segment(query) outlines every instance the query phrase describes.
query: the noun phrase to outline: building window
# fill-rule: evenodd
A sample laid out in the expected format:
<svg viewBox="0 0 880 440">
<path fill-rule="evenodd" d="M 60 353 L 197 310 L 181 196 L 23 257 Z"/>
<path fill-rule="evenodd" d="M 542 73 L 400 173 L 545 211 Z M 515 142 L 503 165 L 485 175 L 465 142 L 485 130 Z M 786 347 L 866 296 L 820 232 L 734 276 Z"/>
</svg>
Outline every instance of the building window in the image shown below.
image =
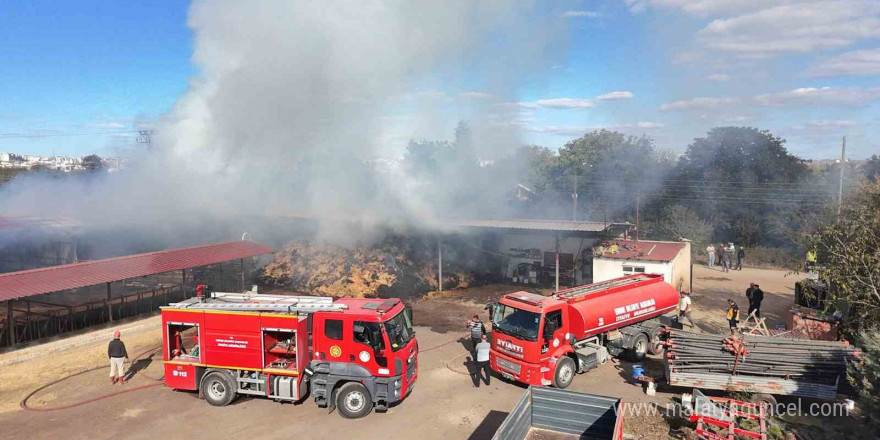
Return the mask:
<svg viewBox="0 0 880 440">
<path fill-rule="evenodd" d="M 645 267 L 640 266 L 636 266 L 624 265 L 623 268 L 623 274 L 626 275 L 630 275 L 640 273 L 645 273 Z"/>
<path fill-rule="evenodd" d="M 343 324 L 342 320 L 338 320 L 326 319 L 324 325 L 324 331 L 325 335 L 328 339 L 337 340 L 343 340 Z"/>
</svg>

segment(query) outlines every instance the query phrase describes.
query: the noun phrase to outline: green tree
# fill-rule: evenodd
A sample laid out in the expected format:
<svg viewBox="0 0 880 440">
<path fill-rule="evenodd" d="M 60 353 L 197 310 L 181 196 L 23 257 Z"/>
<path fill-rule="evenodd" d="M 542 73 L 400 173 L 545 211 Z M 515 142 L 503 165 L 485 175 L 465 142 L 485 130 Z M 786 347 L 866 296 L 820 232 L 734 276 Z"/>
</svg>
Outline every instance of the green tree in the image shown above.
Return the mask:
<svg viewBox="0 0 880 440">
<path fill-rule="evenodd" d="M 848 373 L 850 382 L 858 392 L 861 412 L 865 416 L 866 428 L 873 434 L 873 438 L 880 438 L 880 335 L 875 331 L 861 331 L 856 342 L 862 351 L 861 362 L 849 364 Z"/>
<path fill-rule="evenodd" d="M 99 171 L 103 169 L 103 163 L 100 157 L 93 154 L 82 158 L 82 165 L 84 169 L 88 171 L 93 172 Z"/>
<path fill-rule="evenodd" d="M 818 258 L 820 278 L 826 280 L 835 286 L 834 291 L 835 298 L 843 300 L 852 307 L 851 319 L 852 329 L 880 328 L 880 183 L 866 183 L 855 193 L 845 200 L 838 221 L 821 223 L 814 231 L 806 235 L 807 248 L 816 250 Z"/>
<path fill-rule="evenodd" d="M 656 150 L 651 138 L 644 136 L 640 137 L 628 136 L 618 132 L 603 129 L 587 133 L 583 136 L 569 142 L 560 148 L 556 165 L 550 168 L 548 178 L 555 190 L 566 196 L 571 193 L 576 175 L 582 207 L 595 211 L 600 210 L 612 216 L 631 216 L 635 212 L 636 198 L 642 196 L 648 196 L 656 191 L 658 180 L 664 178 L 670 170 L 670 166 Z"/>
<path fill-rule="evenodd" d="M 880 182 L 880 156 L 875 154 L 870 157 L 862 166 L 862 172 L 866 178 L 870 181 L 875 183 Z"/>
<path fill-rule="evenodd" d="M 789 153 L 785 147 L 785 140 L 769 132 L 747 127 L 720 127 L 711 129 L 705 137 L 694 139 L 676 165 L 674 180 L 665 185 L 663 192 L 666 199 L 679 199 L 713 225 L 715 239 L 768 246 L 792 246 L 797 236 L 783 235 L 788 231 L 774 219 L 790 217 L 799 209 L 816 201 L 815 193 L 806 191 L 811 174 L 805 161 Z"/>
<path fill-rule="evenodd" d="M 657 236 L 657 238 L 676 241 L 683 238 L 691 240 L 693 244 L 693 249 L 702 249 L 706 247 L 711 240 L 712 228 L 709 223 L 701 219 L 699 215 L 691 209 L 681 205 L 672 205 L 662 209 L 658 219 L 653 225 L 652 229 Z"/>
</svg>

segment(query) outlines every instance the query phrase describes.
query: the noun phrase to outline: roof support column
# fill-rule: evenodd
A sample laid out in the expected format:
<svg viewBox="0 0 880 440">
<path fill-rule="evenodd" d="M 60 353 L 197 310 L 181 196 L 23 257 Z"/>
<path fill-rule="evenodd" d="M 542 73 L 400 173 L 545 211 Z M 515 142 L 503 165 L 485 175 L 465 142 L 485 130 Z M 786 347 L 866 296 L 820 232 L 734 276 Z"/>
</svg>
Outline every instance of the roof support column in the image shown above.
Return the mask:
<svg viewBox="0 0 880 440">
<path fill-rule="evenodd" d="M 556 245 L 555 246 L 555 291 L 560 291 L 559 284 L 560 261 L 559 252 L 559 237 L 560 236 L 556 235 L 555 240 Z"/>
<path fill-rule="evenodd" d="M 7 332 L 7 345 L 11 347 L 16 345 L 16 340 L 14 319 L 13 300 L 7 300 L 7 315 L 6 319 L 7 327 L 6 334 Z"/>
<path fill-rule="evenodd" d="M 107 306 L 109 320 L 112 324 L 113 320 L 112 308 L 111 299 L 111 284 L 112 283 L 108 282 L 106 284 L 107 298 L 106 302 Z"/>
<path fill-rule="evenodd" d="M 245 278 L 244 271 L 245 273 L 244 264 L 244 258 L 240 258 L 240 291 L 243 292 L 245 291 Z"/>
<path fill-rule="evenodd" d="M 442 271 L 442 242 L 440 236 L 438 234 L 438 288 L 442 293 L 443 288 L 442 284 L 443 280 Z"/>
</svg>

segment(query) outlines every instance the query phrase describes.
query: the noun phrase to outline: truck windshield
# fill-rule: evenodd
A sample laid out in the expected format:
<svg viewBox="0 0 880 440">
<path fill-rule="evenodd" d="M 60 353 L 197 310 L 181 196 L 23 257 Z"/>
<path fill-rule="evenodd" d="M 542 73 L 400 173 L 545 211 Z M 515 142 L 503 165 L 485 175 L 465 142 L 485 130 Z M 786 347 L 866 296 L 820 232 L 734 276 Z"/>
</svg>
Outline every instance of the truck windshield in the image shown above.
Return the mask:
<svg viewBox="0 0 880 440">
<path fill-rule="evenodd" d="M 412 325 L 409 316 L 404 309 L 394 317 L 384 323 L 386 331 L 388 335 L 392 350 L 395 352 L 406 346 L 406 345 L 414 336 Z"/>
<path fill-rule="evenodd" d="M 495 309 L 493 320 L 493 329 L 518 338 L 533 341 L 537 341 L 540 318 L 540 314 L 519 309 L 499 303 Z"/>
</svg>

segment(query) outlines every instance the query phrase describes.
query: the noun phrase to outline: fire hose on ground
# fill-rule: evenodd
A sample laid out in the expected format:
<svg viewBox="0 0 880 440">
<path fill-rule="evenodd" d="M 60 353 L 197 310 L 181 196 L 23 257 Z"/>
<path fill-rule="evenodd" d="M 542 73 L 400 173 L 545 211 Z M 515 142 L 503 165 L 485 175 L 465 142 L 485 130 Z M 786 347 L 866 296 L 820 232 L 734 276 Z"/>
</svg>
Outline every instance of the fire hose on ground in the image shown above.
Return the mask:
<svg viewBox="0 0 880 440">
<path fill-rule="evenodd" d="M 74 377 L 102 369 L 106 369 L 106 366 L 97 366 L 70 374 L 61 378 L 45 384 L 35 389 L 20 401 L 20 407 L 25 410 L 40 412 L 48 412 L 69 409 L 127 393 L 133 392 L 161 385 L 163 378 L 157 378 L 142 374 L 147 378 L 156 381 L 153 383 L 132 387 L 103 395 L 65 405 L 54 407 L 35 408 L 28 405 L 28 400 L 41 391 L 49 387 Z M 157 346 L 144 351 L 138 354 L 131 362 L 132 366 L 144 356 L 162 349 L 162 346 Z M 132 372 L 131 365 L 126 373 L 126 375 Z"/>
<path fill-rule="evenodd" d="M 95 371 L 108 368 L 102 365 L 75 372 L 63 377 L 45 384 L 37 388 L 32 391 L 20 401 L 20 406 L 23 410 L 39 412 L 49 412 L 69 409 L 128 393 L 139 391 L 158 386 L 163 385 L 163 377 L 152 377 L 142 372 L 138 373 L 156 382 L 128 388 L 65 405 L 54 407 L 49 407 L 37 408 L 29 406 L 28 401 L 39 392 L 71 378 Z M 161 345 L 146 350 L 138 354 L 131 361 L 132 366 L 143 357 L 151 353 L 161 350 Z M 420 353 L 431 351 L 458 341 L 458 339 L 454 339 L 426 349 L 419 350 Z M 460 356 L 456 357 L 445 363 L 450 370 L 460 374 L 467 374 L 452 369 L 448 364 Z M 132 372 L 131 365 L 126 373 L 126 375 Z"/>
</svg>

